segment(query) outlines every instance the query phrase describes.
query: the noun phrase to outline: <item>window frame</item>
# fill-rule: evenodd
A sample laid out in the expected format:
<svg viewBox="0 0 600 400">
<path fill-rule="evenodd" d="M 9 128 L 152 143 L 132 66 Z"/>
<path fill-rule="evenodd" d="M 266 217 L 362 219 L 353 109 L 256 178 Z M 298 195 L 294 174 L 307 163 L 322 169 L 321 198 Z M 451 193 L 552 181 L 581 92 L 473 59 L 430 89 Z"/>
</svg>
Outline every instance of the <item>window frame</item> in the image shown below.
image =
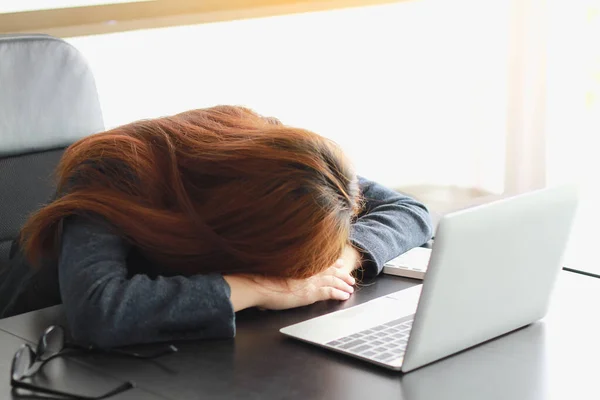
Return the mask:
<svg viewBox="0 0 600 400">
<path fill-rule="evenodd" d="M 138 2 L 97 5 L 27 11 L 20 12 L 0 13 L 0 34 L 13 33 L 41 33 L 59 37 L 72 37 L 121 32 L 140 29 L 146 29 L 253 18 L 308 12 L 394 3 L 410 0 L 215 0 L 201 1 L 175 0 L 151 0 Z"/>
</svg>

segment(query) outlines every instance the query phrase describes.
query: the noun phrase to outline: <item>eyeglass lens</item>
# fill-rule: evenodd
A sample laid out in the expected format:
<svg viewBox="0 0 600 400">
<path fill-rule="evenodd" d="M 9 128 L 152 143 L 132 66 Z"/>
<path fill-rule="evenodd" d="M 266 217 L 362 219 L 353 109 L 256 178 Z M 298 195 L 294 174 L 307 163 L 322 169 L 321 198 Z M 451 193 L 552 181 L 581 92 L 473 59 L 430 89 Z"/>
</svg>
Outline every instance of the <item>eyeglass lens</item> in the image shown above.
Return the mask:
<svg viewBox="0 0 600 400">
<path fill-rule="evenodd" d="M 11 371 L 12 378 L 15 380 L 20 380 L 27 372 L 33 363 L 34 357 L 33 351 L 31 349 L 28 345 L 23 345 L 17 352 L 13 358 L 12 366 Z"/>
<path fill-rule="evenodd" d="M 57 326 L 51 326 L 43 333 L 38 343 L 36 354 L 38 360 L 43 361 L 48 359 L 56 355 L 64 349 L 65 340 L 65 336 L 64 331 L 61 327 Z"/>
</svg>

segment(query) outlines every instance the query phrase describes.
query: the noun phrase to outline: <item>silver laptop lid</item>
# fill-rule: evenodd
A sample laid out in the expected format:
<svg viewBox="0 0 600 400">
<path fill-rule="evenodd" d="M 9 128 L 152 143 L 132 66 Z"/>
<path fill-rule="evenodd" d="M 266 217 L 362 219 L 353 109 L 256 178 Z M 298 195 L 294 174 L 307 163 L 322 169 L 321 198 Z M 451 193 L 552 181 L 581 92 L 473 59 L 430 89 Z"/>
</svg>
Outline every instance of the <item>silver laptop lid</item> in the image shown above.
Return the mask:
<svg viewBox="0 0 600 400">
<path fill-rule="evenodd" d="M 447 215 L 441 220 L 404 360 L 402 371 L 409 371 L 528 324 L 542 318 L 546 313 L 551 292 L 561 265 L 561 260 L 569 237 L 577 202 L 576 188 L 572 186 L 563 186 L 532 192 Z"/>
</svg>

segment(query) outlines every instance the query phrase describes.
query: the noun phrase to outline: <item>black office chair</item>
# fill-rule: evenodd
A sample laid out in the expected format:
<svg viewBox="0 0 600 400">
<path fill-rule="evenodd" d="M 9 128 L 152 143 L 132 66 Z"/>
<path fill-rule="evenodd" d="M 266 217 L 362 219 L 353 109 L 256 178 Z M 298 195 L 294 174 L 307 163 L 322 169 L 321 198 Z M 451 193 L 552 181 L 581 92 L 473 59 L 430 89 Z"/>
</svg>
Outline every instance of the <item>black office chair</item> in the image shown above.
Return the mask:
<svg viewBox="0 0 600 400">
<path fill-rule="evenodd" d="M 53 195 L 55 189 L 53 172 L 65 148 L 81 137 L 104 130 L 103 120 L 94 78 L 90 69 L 80 53 L 65 41 L 45 35 L 0 35 L 0 268 L 7 264 L 11 243 L 29 214 L 47 202 Z"/>
</svg>

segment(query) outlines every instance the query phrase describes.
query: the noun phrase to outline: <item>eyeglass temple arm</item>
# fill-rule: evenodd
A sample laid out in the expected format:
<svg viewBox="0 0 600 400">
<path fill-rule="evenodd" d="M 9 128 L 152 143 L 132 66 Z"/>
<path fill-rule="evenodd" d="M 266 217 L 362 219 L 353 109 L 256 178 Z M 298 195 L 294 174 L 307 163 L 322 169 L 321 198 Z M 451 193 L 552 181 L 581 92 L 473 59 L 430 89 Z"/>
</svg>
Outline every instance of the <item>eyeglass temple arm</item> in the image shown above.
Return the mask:
<svg viewBox="0 0 600 400">
<path fill-rule="evenodd" d="M 156 350 L 155 352 L 146 354 L 142 354 L 135 352 L 129 352 L 125 350 L 117 349 L 112 349 L 106 350 L 106 352 L 118 355 L 140 359 L 153 359 L 170 354 L 178 352 L 178 348 L 173 345 L 169 345 L 169 346 L 163 349 Z"/>
<path fill-rule="evenodd" d="M 178 348 L 174 345 L 170 345 L 165 348 L 156 350 L 152 353 L 144 354 L 139 353 L 116 348 L 108 349 L 99 348 L 91 346 L 84 346 L 73 343 L 68 343 L 66 347 L 73 349 L 83 350 L 100 353 L 108 354 L 121 355 L 121 356 L 139 359 L 153 359 L 170 354 L 178 352 Z"/>
</svg>

